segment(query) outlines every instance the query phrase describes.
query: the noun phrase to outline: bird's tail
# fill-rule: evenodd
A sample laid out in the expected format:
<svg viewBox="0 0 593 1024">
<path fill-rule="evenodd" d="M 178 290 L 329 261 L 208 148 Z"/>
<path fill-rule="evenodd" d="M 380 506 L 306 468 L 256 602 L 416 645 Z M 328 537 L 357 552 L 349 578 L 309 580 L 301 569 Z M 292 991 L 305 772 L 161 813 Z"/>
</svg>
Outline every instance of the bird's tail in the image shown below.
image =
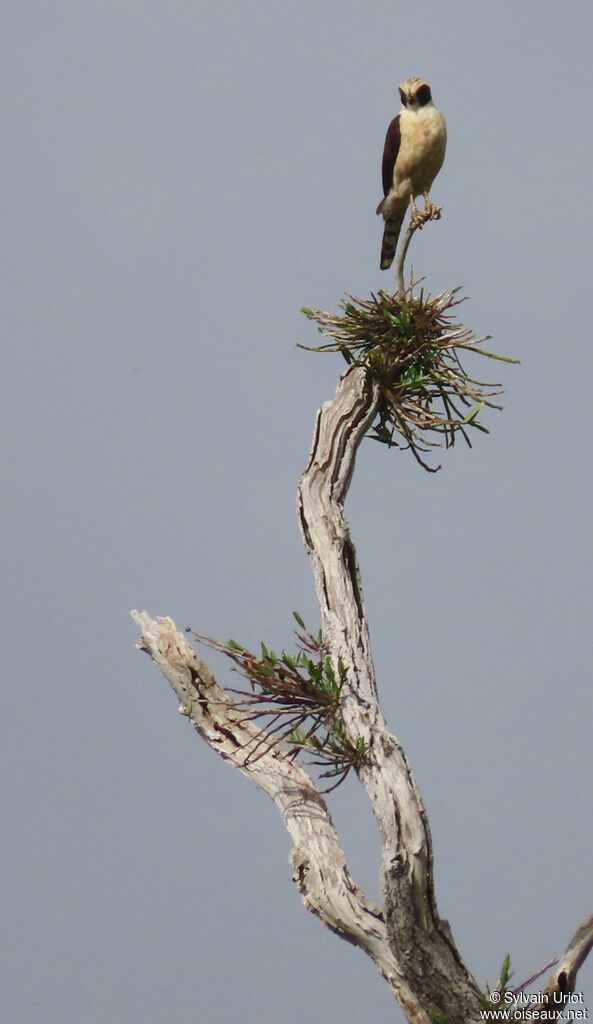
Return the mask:
<svg viewBox="0 0 593 1024">
<path fill-rule="evenodd" d="M 396 251 L 398 240 L 403 222 L 405 217 L 406 207 L 401 210 L 386 218 L 382 243 L 380 269 L 388 269 L 392 264 Z"/>
</svg>

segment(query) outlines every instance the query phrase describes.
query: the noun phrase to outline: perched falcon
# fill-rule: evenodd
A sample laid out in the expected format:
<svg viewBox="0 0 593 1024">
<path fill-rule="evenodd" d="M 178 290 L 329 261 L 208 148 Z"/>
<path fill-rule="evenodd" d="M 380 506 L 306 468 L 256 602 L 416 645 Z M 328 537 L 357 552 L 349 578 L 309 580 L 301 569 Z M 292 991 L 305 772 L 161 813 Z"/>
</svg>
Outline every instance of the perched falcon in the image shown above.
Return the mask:
<svg viewBox="0 0 593 1024">
<path fill-rule="evenodd" d="M 390 268 L 395 255 L 400 230 L 409 204 L 412 210 L 411 216 L 420 226 L 427 220 L 440 218 L 440 209 L 431 202 L 428 193 L 443 163 L 446 146 L 446 123 L 444 117 L 434 106 L 429 85 L 420 78 L 411 77 L 400 83 L 401 110 L 388 127 L 385 143 L 382 166 L 382 176 L 384 196 L 375 212 L 382 213 L 385 223 L 381 254 L 381 269 Z M 425 211 L 418 211 L 413 199 L 420 194 L 425 198 Z"/>
</svg>

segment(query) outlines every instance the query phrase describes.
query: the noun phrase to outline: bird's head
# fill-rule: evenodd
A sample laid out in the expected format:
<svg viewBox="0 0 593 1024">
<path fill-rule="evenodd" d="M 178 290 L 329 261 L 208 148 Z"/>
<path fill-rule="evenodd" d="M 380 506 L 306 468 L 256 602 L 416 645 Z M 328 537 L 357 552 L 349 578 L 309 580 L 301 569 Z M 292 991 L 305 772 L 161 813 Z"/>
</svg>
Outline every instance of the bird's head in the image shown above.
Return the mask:
<svg viewBox="0 0 593 1024">
<path fill-rule="evenodd" d="M 410 77 L 401 82 L 399 86 L 399 91 L 403 108 L 416 110 L 432 102 L 431 90 L 429 85 L 422 79 L 415 77 Z"/>
</svg>

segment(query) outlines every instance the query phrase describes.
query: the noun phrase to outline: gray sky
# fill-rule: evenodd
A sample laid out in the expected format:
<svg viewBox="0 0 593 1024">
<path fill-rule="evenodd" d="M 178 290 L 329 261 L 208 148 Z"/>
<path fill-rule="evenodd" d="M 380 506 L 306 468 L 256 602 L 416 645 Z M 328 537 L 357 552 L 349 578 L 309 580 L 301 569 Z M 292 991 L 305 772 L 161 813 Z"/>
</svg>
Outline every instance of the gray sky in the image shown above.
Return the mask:
<svg viewBox="0 0 593 1024">
<path fill-rule="evenodd" d="M 298 311 L 304 303 L 334 309 L 345 291 L 364 296 L 393 282 L 380 268 L 380 160 L 386 125 L 397 110 L 396 84 L 411 73 L 426 77 L 448 121 L 450 149 L 432 193 L 445 215 L 413 240 L 413 263 L 431 292 L 465 285 L 464 321 L 523 365 L 493 369 L 506 388 L 505 412 L 487 417 L 492 435 L 443 455 L 443 472 L 429 477 L 407 456 L 364 445 L 347 507 L 361 564 L 384 710 L 410 756 L 432 820 L 439 906 L 479 982 L 493 981 L 508 951 L 521 981 L 562 949 L 578 923 L 593 910 L 590 635 L 591 206 L 591 4 L 584 2 L 397 3 L 144 0 L 6 1 L 1 22 L 3 357 L 2 361 L 4 694 L 0 724 L 3 765 L 0 1008 L 10 1024 L 298 1024 L 309 1018 L 330 1024 L 403 1019 L 369 960 L 327 932 L 303 908 L 290 880 L 289 843 L 272 803 L 209 752 L 181 717 L 165 681 L 134 647 L 133 606 L 244 644 L 290 645 L 294 607 L 316 628 L 315 592 L 293 514 L 295 486 L 307 458 L 316 407 L 333 393 L 342 361 L 297 350 L 318 336 Z M 379 848 L 373 821 L 354 780 L 330 800 L 356 878 L 376 896 Z M 593 963 L 579 977 L 592 1005 Z"/>
</svg>

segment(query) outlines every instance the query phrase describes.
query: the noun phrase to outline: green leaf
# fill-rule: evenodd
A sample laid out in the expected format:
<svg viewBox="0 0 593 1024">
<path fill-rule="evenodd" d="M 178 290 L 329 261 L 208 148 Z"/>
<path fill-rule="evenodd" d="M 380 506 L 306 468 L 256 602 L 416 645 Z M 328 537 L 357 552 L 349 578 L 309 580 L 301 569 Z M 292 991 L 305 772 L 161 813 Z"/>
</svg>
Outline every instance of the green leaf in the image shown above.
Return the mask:
<svg viewBox="0 0 593 1024">
<path fill-rule="evenodd" d="M 265 664 L 264 662 L 260 662 L 257 667 L 258 674 L 269 677 L 274 677 L 274 672 L 273 668 L 269 665 Z"/>
<path fill-rule="evenodd" d="M 508 984 L 514 973 L 510 968 L 511 966 L 511 959 L 509 954 L 507 954 L 504 959 L 500 975 L 500 985 L 502 992 L 506 989 Z"/>
<path fill-rule="evenodd" d="M 346 735 L 346 731 L 343 723 L 338 719 L 336 719 L 333 724 L 332 728 L 334 733 L 340 740 L 344 741 L 347 739 Z"/>
<path fill-rule="evenodd" d="M 463 425 L 464 424 L 470 423 L 479 413 L 486 403 L 482 401 L 472 408 L 465 418 L 461 421 Z"/>
<path fill-rule="evenodd" d="M 305 734 L 301 729 L 296 728 L 290 733 L 286 736 L 286 740 L 292 743 L 299 744 L 304 742 L 306 738 Z"/>
</svg>

